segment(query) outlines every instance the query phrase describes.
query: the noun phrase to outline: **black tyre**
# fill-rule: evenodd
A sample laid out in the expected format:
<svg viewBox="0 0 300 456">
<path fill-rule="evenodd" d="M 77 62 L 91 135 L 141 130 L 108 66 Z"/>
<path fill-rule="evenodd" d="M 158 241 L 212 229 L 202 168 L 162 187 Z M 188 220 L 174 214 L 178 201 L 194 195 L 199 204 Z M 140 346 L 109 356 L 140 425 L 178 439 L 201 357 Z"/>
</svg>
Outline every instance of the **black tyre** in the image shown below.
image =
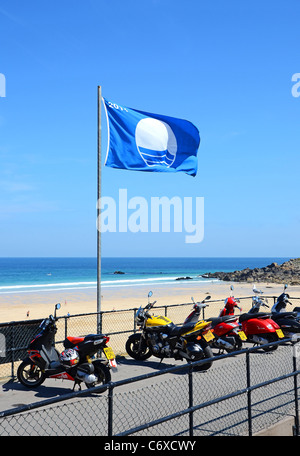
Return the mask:
<svg viewBox="0 0 300 456">
<path fill-rule="evenodd" d="M 91 383 L 86 383 L 87 388 L 91 388 L 96 386 L 108 384 L 111 380 L 111 373 L 109 368 L 105 365 L 100 362 L 102 361 L 96 361 L 93 363 L 94 367 L 94 373 L 98 378 L 99 379 L 95 382 Z M 106 391 L 107 387 L 106 388 L 99 390 L 99 393 Z"/>
<path fill-rule="evenodd" d="M 131 357 L 136 360 L 145 360 L 149 358 L 152 354 L 149 348 L 146 344 L 144 340 L 145 339 L 141 339 L 141 334 L 132 334 L 128 339 L 125 346 L 126 350 L 130 357 Z"/>
<path fill-rule="evenodd" d="M 267 346 L 262 345 L 261 348 L 266 352 L 272 352 L 278 349 L 278 345 Z M 270 335 L 271 336 L 267 335 L 264 337 L 267 339 L 268 343 L 270 343 L 278 341 L 278 338 L 276 334 L 276 336 Z"/>
<path fill-rule="evenodd" d="M 212 359 L 211 361 L 199 365 L 194 367 L 194 370 L 198 372 L 204 371 L 209 369 L 212 365 L 213 363 Z M 208 344 L 206 347 L 202 347 L 204 354 L 204 358 L 213 358 L 214 356 L 211 348 Z"/>
<path fill-rule="evenodd" d="M 234 336 L 235 342 L 235 344 L 234 351 L 238 351 L 242 349 L 243 343 L 239 336 L 234 335 L 236 336 Z"/>
<path fill-rule="evenodd" d="M 18 368 L 17 373 L 17 377 L 20 383 L 24 386 L 28 388 L 35 388 L 41 385 L 44 381 L 46 377 L 43 371 L 35 364 L 28 358 L 22 362 Z"/>
</svg>

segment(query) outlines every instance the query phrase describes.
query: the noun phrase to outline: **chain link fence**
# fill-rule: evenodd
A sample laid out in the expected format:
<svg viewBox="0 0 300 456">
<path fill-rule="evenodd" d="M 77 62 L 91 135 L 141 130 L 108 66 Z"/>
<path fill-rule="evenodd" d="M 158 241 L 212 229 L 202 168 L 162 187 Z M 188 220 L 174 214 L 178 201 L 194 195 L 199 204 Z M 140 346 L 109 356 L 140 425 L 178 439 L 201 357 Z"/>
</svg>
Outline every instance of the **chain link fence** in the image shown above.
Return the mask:
<svg viewBox="0 0 300 456">
<path fill-rule="evenodd" d="M 295 435 L 299 435 L 298 408 L 298 392 L 297 377 L 299 373 L 299 359 L 294 354 L 292 344 L 280 342 L 277 350 L 268 353 L 256 348 L 245 349 L 230 355 L 215 356 L 212 368 L 204 372 L 195 372 L 192 368 L 196 363 L 172 367 L 163 371 L 111 383 L 107 391 L 101 393 L 101 387 L 69 394 L 61 398 L 48 400 L 2 413 L 0 417 L 0 436 L 122 436 L 126 435 L 154 437 L 161 436 L 210 436 L 214 435 L 229 436 L 252 435 L 279 422 L 286 416 L 295 418 Z"/>
</svg>

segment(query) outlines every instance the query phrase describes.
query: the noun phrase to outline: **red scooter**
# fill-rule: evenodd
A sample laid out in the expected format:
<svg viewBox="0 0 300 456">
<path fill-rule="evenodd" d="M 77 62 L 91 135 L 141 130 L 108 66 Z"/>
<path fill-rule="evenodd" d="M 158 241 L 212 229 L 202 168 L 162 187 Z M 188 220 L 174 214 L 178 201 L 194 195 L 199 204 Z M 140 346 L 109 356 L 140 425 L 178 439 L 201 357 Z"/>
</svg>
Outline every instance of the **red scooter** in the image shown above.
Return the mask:
<svg viewBox="0 0 300 456">
<path fill-rule="evenodd" d="M 234 316 L 234 312 L 230 314 L 225 312 L 229 309 L 225 309 L 224 315 L 221 315 L 223 311 L 221 311 L 220 317 L 205 319 L 210 322 L 210 328 L 216 338 L 211 340 L 210 345 L 213 348 L 218 348 L 220 353 L 221 351 L 231 352 L 236 351 L 241 349 L 243 340 L 246 340 L 247 338 L 237 321 L 237 316 Z M 197 321 L 201 310 L 202 309 L 208 306 L 205 301 L 211 298 L 208 296 L 200 303 L 196 303 L 192 297 L 193 304 L 194 302 L 193 310 L 184 323 Z"/>
<path fill-rule="evenodd" d="M 262 312 L 257 312 L 257 308 L 254 306 L 246 313 L 240 315 L 239 319 L 242 329 L 246 336 L 246 341 L 254 344 L 255 345 L 261 345 L 264 351 L 273 351 L 277 349 L 279 345 L 275 345 L 264 347 L 266 345 L 284 338 L 284 335 L 278 324 L 270 318 L 270 314 Z M 225 307 L 221 313 L 226 309 L 232 315 L 234 312 L 235 307 L 237 307 L 235 298 L 231 297 L 225 301 Z"/>
</svg>

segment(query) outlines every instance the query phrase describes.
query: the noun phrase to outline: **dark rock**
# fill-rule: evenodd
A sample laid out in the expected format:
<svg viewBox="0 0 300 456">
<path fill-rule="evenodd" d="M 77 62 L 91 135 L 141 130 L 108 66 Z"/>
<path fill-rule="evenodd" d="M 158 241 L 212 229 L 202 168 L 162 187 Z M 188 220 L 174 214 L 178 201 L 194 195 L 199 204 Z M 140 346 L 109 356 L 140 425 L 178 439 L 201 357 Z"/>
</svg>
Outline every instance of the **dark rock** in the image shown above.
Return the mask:
<svg viewBox="0 0 300 456">
<path fill-rule="evenodd" d="M 176 281 L 180 280 L 192 280 L 192 277 L 186 276 L 188 277 L 179 277 L 174 280 L 178 280 Z"/>
<path fill-rule="evenodd" d="M 295 285 L 300 285 L 300 257 L 295 259 L 292 259 L 280 265 L 278 263 L 274 262 L 267 266 L 262 268 L 253 268 L 255 269 L 246 268 L 240 271 L 207 273 L 203 274 L 202 277 L 207 278 L 217 278 L 223 281 L 244 282 L 260 282 L 283 283 L 289 283 Z"/>
</svg>

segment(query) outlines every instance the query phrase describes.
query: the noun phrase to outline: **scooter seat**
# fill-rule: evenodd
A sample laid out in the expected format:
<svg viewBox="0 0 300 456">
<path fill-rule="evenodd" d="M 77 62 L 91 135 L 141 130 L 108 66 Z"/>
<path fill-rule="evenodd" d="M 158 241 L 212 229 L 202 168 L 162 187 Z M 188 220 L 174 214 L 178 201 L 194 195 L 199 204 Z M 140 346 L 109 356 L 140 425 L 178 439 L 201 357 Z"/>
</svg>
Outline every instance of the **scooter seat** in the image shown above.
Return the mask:
<svg viewBox="0 0 300 456">
<path fill-rule="evenodd" d="M 179 336 L 183 334 L 192 330 L 195 326 L 195 324 L 193 323 L 186 323 L 188 324 L 184 324 L 181 326 L 175 326 L 177 325 L 172 326 L 169 332 L 168 331 L 169 336 Z"/>
<path fill-rule="evenodd" d="M 73 348 L 78 344 L 84 341 L 84 337 L 73 337 L 69 336 L 64 340 L 64 344 L 63 342 L 65 348 Z"/>
<path fill-rule="evenodd" d="M 226 316 L 213 318 L 210 318 L 209 321 L 211 321 L 211 326 L 214 327 L 219 324 L 221 323 L 233 321 L 237 319 L 237 317 L 233 315 L 234 316 L 229 316 L 230 315 Z"/>
<path fill-rule="evenodd" d="M 239 317 L 239 321 L 241 322 L 246 321 L 250 319 L 259 318 L 270 318 L 271 316 L 271 315 L 266 313 L 260 312 L 256 313 L 247 313 L 243 314 Z"/>
<path fill-rule="evenodd" d="M 273 312 L 272 314 L 272 318 L 296 318 L 297 316 L 297 312 Z"/>
<path fill-rule="evenodd" d="M 227 315 L 229 316 L 220 317 L 222 320 L 222 322 L 233 321 L 235 321 L 237 318 L 237 316 L 233 315 Z"/>
</svg>

